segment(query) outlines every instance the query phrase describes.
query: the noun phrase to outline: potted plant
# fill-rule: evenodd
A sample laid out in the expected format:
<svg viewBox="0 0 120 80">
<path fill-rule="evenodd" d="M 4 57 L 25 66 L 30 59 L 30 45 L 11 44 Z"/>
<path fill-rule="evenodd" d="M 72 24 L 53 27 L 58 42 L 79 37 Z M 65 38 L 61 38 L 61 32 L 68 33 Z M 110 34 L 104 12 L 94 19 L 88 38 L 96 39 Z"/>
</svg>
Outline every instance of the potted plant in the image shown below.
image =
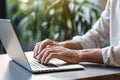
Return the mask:
<svg viewBox="0 0 120 80">
<path fill-rule="evenodd" d="M 77 35 L 82 35 L 90 29 L 95 21 L 98 19 L 100 14 L 101 8 L 94 4 L 95 3 L 90 2 L 87 0 L 30 0 L 27 2 L 19 2 L 19 4 L 17 6 L 18 9 L 17 10 L 13 15 L 12 22 L 17 24 L 14 25 L 17 26 L 17 32 L 21 43 L 24 49 L 25 50 L 29 50 L 33 49 L 34 44 L 38 41 L 44 40 L 45 38 L 49 38 L 54 40 L 56 41 L 60 41 L 70 39 L 74 36 Z"/>
</svg>

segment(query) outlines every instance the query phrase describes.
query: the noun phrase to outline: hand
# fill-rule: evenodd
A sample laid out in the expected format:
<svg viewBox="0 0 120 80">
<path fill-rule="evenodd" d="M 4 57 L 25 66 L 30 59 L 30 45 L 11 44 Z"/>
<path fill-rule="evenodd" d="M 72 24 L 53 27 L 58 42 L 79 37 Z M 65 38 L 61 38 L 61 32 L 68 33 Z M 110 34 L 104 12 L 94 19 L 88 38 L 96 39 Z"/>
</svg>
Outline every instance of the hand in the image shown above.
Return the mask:
<svg viewBox="0 0 120 80">
<path fill-rule="evenodd" d="M 44 41 L 36 43 L 35 47 L 34 48 L 34 58 L 36 58 L 36 56 L 40 53 L 41 53 L 42 50 L 48 45 L 57 45 L 57 43 L 56 42 L 49 39 L 45 39 Z"/>
<path fill-rule="evenodd" d="M 74 50 L 78 50 L 82 49 L 82 46 L 76 41 L 71 40 L 60 42 L 56 42 L 52 40 L 48 39 L 45 40 L 41 42 L 36 43 L 35 47 L 34 48 L 34 58 L 36 58 L 36 57 L 40 52 L 41 54 L 41 52 L 45 47 L 46 49 L 46 46 L 50 45 L 54 46 L 52 45 L 62 46 L 66 48 L 73 49 Z"/>
<path fill-rule="evenodd" d="M 77 53 L 77 50 L 74 50 L 70 49 L 60 46 L 49 46 L 51 45 L 48 46 L 41 51 L 37 56 L 36 58 L 39 60 L 40 60 L 42 61 L 40 62 L 45 64 L 49 62 L 49 60 L 53 59 L 51 58 L 56 58 L 60 59 L 69 63 L 79 63 L 80 62 L 82 58 L 81 59 L 81 54 Z"/>
</svg>

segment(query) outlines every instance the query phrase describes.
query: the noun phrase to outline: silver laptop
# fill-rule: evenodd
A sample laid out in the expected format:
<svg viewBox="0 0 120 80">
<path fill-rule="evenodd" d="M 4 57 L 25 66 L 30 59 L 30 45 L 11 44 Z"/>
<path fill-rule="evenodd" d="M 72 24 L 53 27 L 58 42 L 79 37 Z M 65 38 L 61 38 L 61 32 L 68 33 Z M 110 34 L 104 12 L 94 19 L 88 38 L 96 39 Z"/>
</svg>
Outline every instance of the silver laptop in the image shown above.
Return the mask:
<svg viewBox="0 0 120 80">
<path fill-rule="evenodd" d="M 10 20 L 4 19 L 0 19 L 0 39 L 6 51 L 11 59 L 19 64 L 30 71 L 34 73 L 52 72 L 57 71 L 75 70 L 80 70 L 85 68 L 82 65 L 78 64 L 68 64 L 65 62 L 61 60 L 55 58 L 50 60 L 48 64 L 45 65 L 40 63 L 35 59 L 33 57 L 33 51 L 29 52 L 23 52 L 23 51 L 17 37 L 11 24 Z"/>
</svg>

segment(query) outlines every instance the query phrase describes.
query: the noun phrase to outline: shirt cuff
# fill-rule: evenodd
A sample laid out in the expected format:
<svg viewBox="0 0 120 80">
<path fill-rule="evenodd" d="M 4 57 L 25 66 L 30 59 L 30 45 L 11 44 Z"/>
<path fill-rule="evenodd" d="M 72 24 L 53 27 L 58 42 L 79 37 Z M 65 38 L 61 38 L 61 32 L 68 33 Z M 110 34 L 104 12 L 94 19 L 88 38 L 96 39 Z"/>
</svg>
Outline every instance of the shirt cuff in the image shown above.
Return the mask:
<svg viewBox="0 0 120 80">
<path fill-rule="evenodd" d="M 114 60 L 115 57 L 113 51 L 113 46 L 108 47 L 104 48 L 102 50 L 103 63 L 106 65 L 113 66 L 117 66 L 116 62 Z"/>
<path fill-rule="evenodd" d="M 108 64 L 108 59 L 110 51 L 108 50 L 110 50 L 109 47 L 104 48 L 102 50 L 102 54 L 103 62 L 104 64 Z"/>
<path fill-rule="evenodd" d="M 120 46 L 112 46 L 104 48 L 102 50 L 103 63 L 107 65 L 114 66 L 119 66 L 120 68 L 120 54 L 119 49 L 120 51 Z"/>
</svg>

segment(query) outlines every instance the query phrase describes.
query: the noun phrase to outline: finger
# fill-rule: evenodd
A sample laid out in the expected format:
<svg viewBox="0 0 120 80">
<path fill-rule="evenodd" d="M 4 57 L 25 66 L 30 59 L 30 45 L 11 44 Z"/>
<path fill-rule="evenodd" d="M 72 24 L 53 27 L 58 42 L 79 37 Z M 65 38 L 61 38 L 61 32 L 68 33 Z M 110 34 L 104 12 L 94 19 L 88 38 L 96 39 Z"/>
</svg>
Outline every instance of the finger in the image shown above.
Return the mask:
<svg viewBox="0 0 120 80">
<path fill-rule="evenodd" d="M 43 63 L 46 64 L 53 58 L 57 58 L 57 55 L 54 53 L 52 53 L 48 55 L 45 59 Z"/>
<path fill-rule="evenodd" d="M 41 59 L 41 63 L 44 63 L 46 59 L 46 57 L 50 55 L 50 54 L 54 52 L 55 51 L 50 49 L 46 51 L 43 55 Z"/>
<path fill-rule="evenodd" d="M 36 57 L 38 60 L 42 60 L 41 59 L 43 55 L 47 49 L 45 49 L 47 48 L 43 49 L 41 53 L 39 53 Z"/>
<path fill-rule="evenodd" d="M 34 56 L 35 58 L 38 54 L 38 52 L 39 46 L 37 45 L 35 45 L 34 50 Z"/>
<path fill-rule="evenodd" d="M 34 51 L 36 53 L 38 53 L 39 46 L 41 42 L 37 42 L 35 46 Z"/>
<path fill-rule="evenodd" d="M 49 39 L 48 39 L 44 40 L 44 41 L 40 43 L 38 51 L 39 54 L 44 48 L 46 48 L 47 45 L 53 45 L 53 41 Z"/>
</svg>

